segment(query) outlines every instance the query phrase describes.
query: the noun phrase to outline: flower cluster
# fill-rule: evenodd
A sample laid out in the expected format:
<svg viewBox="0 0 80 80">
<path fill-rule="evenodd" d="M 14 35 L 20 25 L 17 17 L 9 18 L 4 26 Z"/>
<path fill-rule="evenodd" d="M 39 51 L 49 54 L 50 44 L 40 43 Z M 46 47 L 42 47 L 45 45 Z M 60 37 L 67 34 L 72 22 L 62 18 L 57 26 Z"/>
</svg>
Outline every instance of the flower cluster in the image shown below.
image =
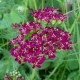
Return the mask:
<svg viewBox="0 0 80 80">
<path fill-rule="evenodd" d="M 43 20 L 49 23 L 50 22 L 53 20 L 57 20 L 64 21 L 66 19 L 66 15 L 63 14 L 57 11 L 59 9 L 56 9 L 52 7 L 53 8 L 45 7 L 47 8 L 35 10 L 32 14 L 32 16 L 33 16 L 39 20 Z"/>
<path fill-rule="evenodd" d="M 21 34 L 15 38 L 10 42 L 11 44 L 15 45 L 15 47 L 11 49 L 11 55 L 14 56 L 16 61 L 21 64 L 24 60 L 24 62 L 32 63 L 33 65 L 33 67 L 38 67 L 40 68 L 42 63 L 46 60 L 47 56 L 49 58 L 55 58 L 55 54 L 57 49 L 64 49 L 64 50 L 68 49 L 72 49 L 71 44 L 73 43 L 71 42 L 70 41 L 70 36 L 72 35 L 67 32 L 63 30 L 62 30 L 59 28 L 54 29 L 53 27 L 46 27 L 41 29 L 40 28 L 37 32 L 35 28 L 35 30 L 30 37 L 29 41 L 28 39 L 25 39 L 25 35 L 26 35 L 29 33 L 27 32 L 23 29 L 22 31 L 21 29 L 24 27 L 21 27 L 20 30 L 20 32 Z M 25 29 L 30 28 L 26 26 Z M 31 33 L 31 29 L 32 29 L 31 27 L 30 31 Z M 26 22 L 25 25 L 27 25 Z M 21 33 L 25 32 L 24 33 L 24 34 Z"/>
<path fill-rule="evenodd" d="M 4 80 L 24 80 L 25 79 L 24 76 L 22 76 L 19 72 L 15 71 L 11 72 L 10 71 L 10 76 L 7 72 L 5 75 L 3 79 Z"/>
<path fill-rule="evenodd" d="M 10 41 L 10 45 L 11 44 L 15 46 L 10 50 L 12 51 L 10 51 L 12 56 L 14 56 L 16 61 L 20 64 L 23 62 L 27 62 L 32 64 L 33 68 L 37 67 L 40 68 L 42 63 L 47 59 L 54 58 L 55 58 L 57 49 L 61 50 L 61 49 L 65 50 L 69 50 L 73 48 L 71 46 L 72 42 L 70 40 L 70 36 L 72 35 L 67 32 L 57 27 L 57 28 L 46 26 L 44 29 L 42 26 L 39 22 L 28 22 L 26 23 L 20 24 L 19 30 L 20 34 L 15 38 L 12 38 L 14 39 Z M 55 17 L 55 19 L 59 19 L 58 18 L 61 20 L 62 19 L 61 16 L 64 17 L 64 15 L 60 14 L 61 13 L 56 14 L 56 9 L 52 8 L 48 8 L 48 7 L 42 10 L 37 10 L 37 13 L 35 13 L 36 14 L 38 14 L 34 16 L 38 16 L 37 17 L 41 18 L 41 15 L 42 17 L 42 21 L 44 19 L 45 21 L 45 19 L 50 21 L 51 17 L 48 17 L 52 15 L 53 16 L 55 14 L 59 16 Z M 44 12 L 44 16 L 43 17 L 42 14 L 42 12 Z M 48 15 L 47 17 L 46 19 L 46 15 Z M 40 17 L 39 15 L 40 13 Z M 41 12 L 38 12 L 39 11 Z M 34 14 L 34 11 L 33 13 Z"/>
<path fill-rule="evenodd" d="M 41 53 L 39 50 L 41 49 L 41 45 L 40 47 L 38 43 L 37 45 L 37 41 L 35 42 L 34 40 L 36 39 L 33 40 L 29 39 L 31 40 L 27 40 L 25 36 L 29 33 L 31 32 L 34 33 L 38 32 L 41 28 L 42 30 L 42 27 L 40 23 L 36 22 L 30 22 L 22 24 L 22 27 L 20 29 L 20 35 L 13 39 L 13 41 L 12 39 L 10 43 L 14 45 L 15 45 L 15 47 L 11 49 L 11 55 L 13 55 L 14 56 L 16 61 L 19 61 L 17 62 L 21 64 L 24 60 L 26 63 L 26 61 L 33 64 L 33 67 L 37 67 L 35 66 L 40 67 L 40 64 L 42 64 L 46 58 L 45 57 L 40 55 Z"/>
</svg>

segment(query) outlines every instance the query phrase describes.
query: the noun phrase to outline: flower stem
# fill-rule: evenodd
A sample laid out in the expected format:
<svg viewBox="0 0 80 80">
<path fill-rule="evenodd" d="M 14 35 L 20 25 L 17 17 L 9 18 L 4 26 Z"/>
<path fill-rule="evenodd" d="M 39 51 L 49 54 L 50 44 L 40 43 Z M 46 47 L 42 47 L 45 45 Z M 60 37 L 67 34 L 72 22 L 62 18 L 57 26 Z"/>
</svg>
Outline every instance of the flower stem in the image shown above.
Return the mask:
<svg viewBox="0 0 80 80">
<path fill-rule="evenodd" d="M 32 72 L 31 80 L 34 80 L 35 75 L 36 71 L 36 69 L 33 69 Z"/>
<path fill-rule="evenodd" d="M 1 48 L 9 44 L 9 42 L 6 43 L 1 46 Z"/>
<path fill-rule="evenodd" d="M 50 74 L 46 79 L 45 77 L 45 80 L 49 80 L 49 79 L 55 72 L 59 66 L 59 63 Z"/>
<path fill-rule="evenodd" d="M 42 10 L 44 7 L 44 1 L 42 0 Z"/>
<path fill-rule="evenodd" d="M 32 0 L 34 1 L 35 10 L 37 10 L 37 5 L 36 0 Z"/>
<path fill-rule="evenodd" d="M 53 0 L 51 2 L 52 4 L 52 8 L 53 6 Z"/>
</svg>

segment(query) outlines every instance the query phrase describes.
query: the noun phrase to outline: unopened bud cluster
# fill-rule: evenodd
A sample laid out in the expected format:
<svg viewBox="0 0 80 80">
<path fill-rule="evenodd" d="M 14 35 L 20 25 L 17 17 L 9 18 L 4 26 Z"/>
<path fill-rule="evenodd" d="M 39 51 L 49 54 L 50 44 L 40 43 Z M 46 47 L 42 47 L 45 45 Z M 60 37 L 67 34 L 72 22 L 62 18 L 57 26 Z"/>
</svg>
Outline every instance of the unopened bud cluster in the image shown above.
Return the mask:
<svg viewBox="0 0 80 80">
<path fill-rule="evenodd" d="M 10 76 L 18 78 L 19 77 L 21 77 L 21 75 L 19 71 L 18 72 L 16 71 L 12 71 L 14 72 L 10 72 Z"/>
<path fill-rule="evenodd" d="M 10 76 L 7 72 L 5 75 L 3 79 L 4 80 L 25 80 L 24 76 L 22 76 L 18 70 L 18 72 L 16 71 L 12 71 L 14 72 L 10 72 Z"/>
</svg>

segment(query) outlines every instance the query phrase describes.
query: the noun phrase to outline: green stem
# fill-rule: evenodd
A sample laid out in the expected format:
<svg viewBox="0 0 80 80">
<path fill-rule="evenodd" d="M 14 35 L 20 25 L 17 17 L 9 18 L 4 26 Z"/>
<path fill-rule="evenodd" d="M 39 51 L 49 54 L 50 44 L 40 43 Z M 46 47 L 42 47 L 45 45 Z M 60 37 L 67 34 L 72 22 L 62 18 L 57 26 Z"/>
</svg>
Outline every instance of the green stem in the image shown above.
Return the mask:
<svg viewBox="0 0 80 80">
<path fill-rule="evenodd" d="M 42 0 L 42 10 L 44 7 L 44 1 Z"/>
<path fill-rule="evenodd" d="M 35 75 L 36 71 L 36 69 L 33 69 L 32 73 L 31 80 L 34 80 Z"/>
<path fill-rule="evenodd" d="M 70 30 L 70 32 L 71 34 L 73 30 L 78 21 L 80 17 L 80 14 L 78 14 L 78 15 L 74 21 Z"/>
<path fill-rule="evenodd" d="M 68 14 L 66 15 L 67 17 L 67 28 L 69 28 L 69 15 Z M 67 6 L 68 8 L 67 1 L 65 0 L 65 7 L 67 9 L 65 9 L 67 14 L 68 11 L 68 10 Z"/>
<path fill-rule="evenodd" d="M 1 48 L 9 44 L 9 42 L 6 43 L 1 46 Z"/>
<path fill-rule="evenodd" d="M 5 43 L 3 37 L 2 40 L 3 45 Z M 4 36 L 3 32 L 4 34 L 3 30 L 1 31 Z"/>
<path fill-rule="evenodd" d="M 36 0 L 33 0 L 36 11 L 37 9 L 37 5 Z"/>
<path fill-rule="evenodd" d="M 24 10 L 24 15 L 26 16 L 28 10 L 27 5 L 28 7 L 29 1 L 28 0 L 24 0 L 25 9 Z M 24 24 L 24 19 L 23 22 Z"/>
<path fill-rule="evenodd" d="M 53 8 L 53 0 L 51 2 Z"/>
<path fill-rule="evenodd" d="M 63 70 L 63 72 L 62 72 L 60 80 L 63 80 L 64 77 L 65 71 L 66 70 L 66 64 Z M 67 63 L 66 63 L 67 64 Z"/>
<path fill-rule="evenodd" d="M 50 74 L 46 79 L 45 77 L 45 80 L 49 80 L 49 79 L 55 72 L 59 66 L 59 63 Z"/>
</svg>

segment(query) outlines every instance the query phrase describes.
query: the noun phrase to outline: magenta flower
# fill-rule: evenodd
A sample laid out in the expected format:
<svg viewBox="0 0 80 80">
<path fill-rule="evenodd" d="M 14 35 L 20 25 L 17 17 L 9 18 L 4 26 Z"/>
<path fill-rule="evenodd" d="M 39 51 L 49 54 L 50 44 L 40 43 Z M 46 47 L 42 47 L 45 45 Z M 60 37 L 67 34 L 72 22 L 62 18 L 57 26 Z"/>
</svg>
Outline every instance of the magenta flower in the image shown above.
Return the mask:
<svg viewBox="0 0 80 80">
<path fill-rule="evenodd" d="M 14 39 L 10 41 L 10 44 L 14 45 L 15 47 L 12 48 L 11 51 L 10 50 L 12 56 L 14 56 L 16 61 L 20 64 L 23 62 L 27 62 L 31 64 L 32 64 L 33 68 L 37 67 L 40 68 L 42 63 L 47 59 L 53 58 L 52 59 L 56 57 L 56 53 L 57 49 L 62 50 L 60 49 L 67 50 L 71 50 L 72 48 L 72 42 L 70 40 L 70 36 L 72 35 L 67 32 L 59 28 L 58 27 L 54 29 L 54 27 L 45 26 L 45 28 L 43 28 L 41 24 L 38 22 L 28 22 L 26 23 L 20 24 L 20 28 L 19 29 L 20 33 L 16 38 L 12 38 Z M 59 20 L 64 21 L 66 18 L 66 16 L 62 14 L 57 12 L 57 9 L 51 8 L 45 7 L 47 8 L 45 8 L 42 10 L 40 9 L 33 12 L 32 15 L 36 18 L 42 20 L 46 20 L 44 21 L 50 22 L 52 20 Z"/>
<path fill-rule="evenodd" d="M 31 30 L 35 30 L 35 31 L 42 28 L 41 24 L 38 22 L 30 22 L 22 24 L 22 28 L 20 28 L 20 33 L 24 35 L 29 33 Z"/>
<path fill-rule="evenodd" d="M 64 21 L 66 19 L 66 15 L 63 14 L 58 12 L 57 10 L 59 10 L 52 7 L 51 8 L 47 7 L 43 9 L 41 9 L 35 10 L 32 14 L 32 16 L 38 19 L 39 20 L 43 20 L 49 23 L 53 20 L 59 20 Z"/>
<path fill-rule="evenodd" d="M 47 56 L 49 58 L 55 58 L 56 54 L 56 50 L 59 49 L 64 49 L 64 50 L 68 49 L 72 49 L 71 45 L 72 43 L 70 40 L 70 36 L 72 35 L 67 32 L 59 28 L 54 29 L 53 27 L 45 27 L 38 31 L 33 33 L 30 37 L 30 40 L 25 40 L 24 36 L 23 35 L 23 34 L 20 35 L 13 39 L 14 40 L 15 40 L 16 47 L 12 48 L 11 51 L 11 55 L 14 56 L 16 61 L 20 64 L 24 61 L 25 62 L 31 63 L 34 69 L 36 67 L 40 68 L 42 63 L 46 60 Z M 13 44 L 14 46 L 14 43 Z"/>
</svg>

